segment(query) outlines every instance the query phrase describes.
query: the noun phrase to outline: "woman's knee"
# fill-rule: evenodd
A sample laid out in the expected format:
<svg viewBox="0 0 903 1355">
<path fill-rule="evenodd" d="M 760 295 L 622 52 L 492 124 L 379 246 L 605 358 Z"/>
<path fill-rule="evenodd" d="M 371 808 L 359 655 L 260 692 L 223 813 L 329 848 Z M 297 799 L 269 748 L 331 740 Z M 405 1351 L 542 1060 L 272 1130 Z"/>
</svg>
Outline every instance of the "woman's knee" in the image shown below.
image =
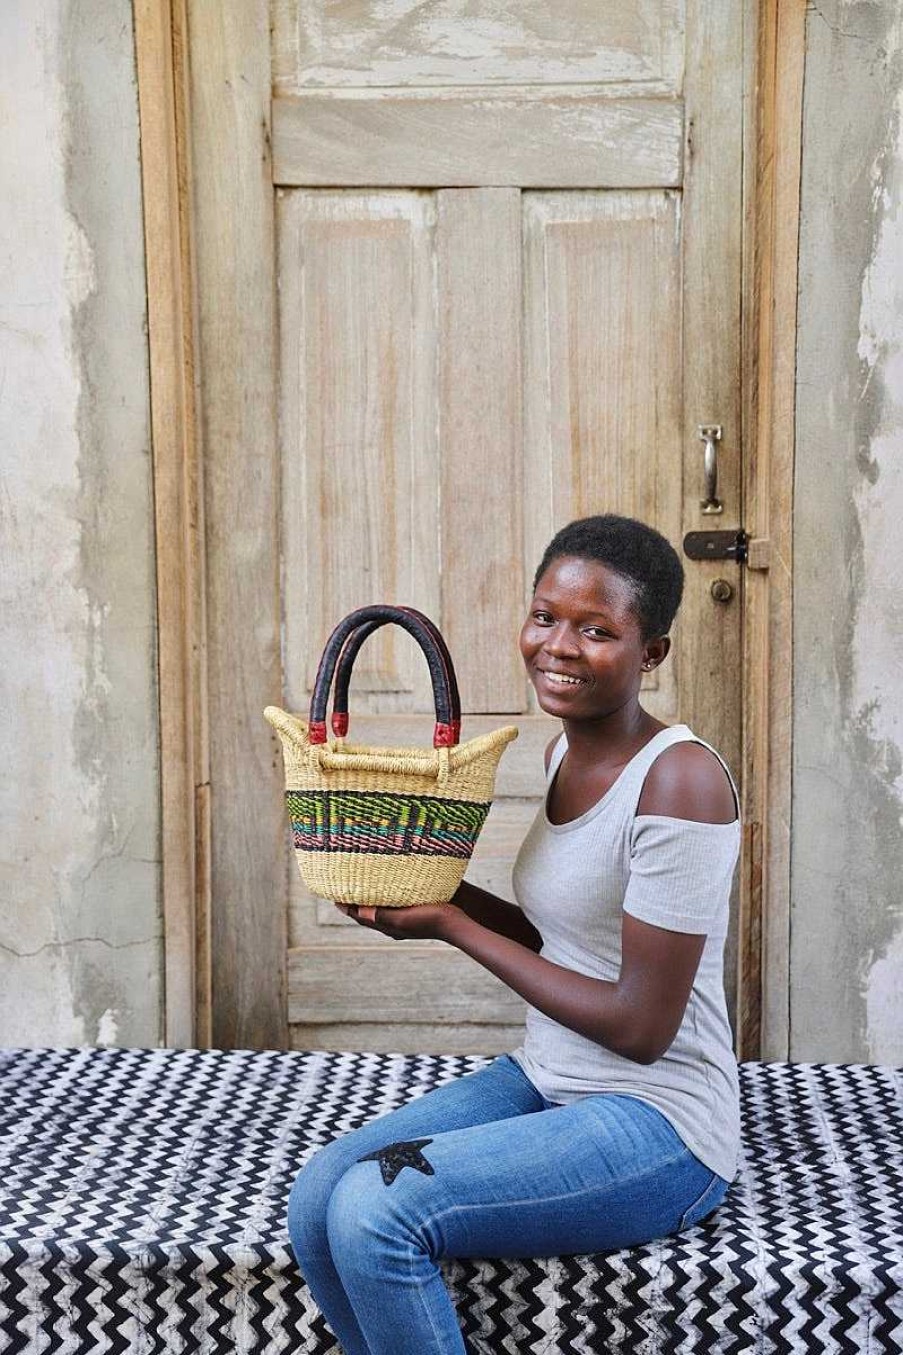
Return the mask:
<svg viewBox="0 0 903 1355">
<path fill-rule="evenodd" d="M 411 1209 L 404 1190 L 388 1188 L 371 1161 L 350 1166 L 332 1191 L 327 1206 L 326 1227 L 330 1251 L 339 1270 L 349 1267 L 355 1270 L 379 1269 L 383 1263 L 419 1250 L 429 1251 L 429 1240 L 418 1226 L 417 1209 Z"/>
<path fill-rule="evenodd" d="M 349 1164 L 349 1155 L 340 1138 L 318 1150 L 300 1170 L 291 1188 L 287 1206 L 287 1226 L 292 1245 L 298 1259 L 310 1248 L 319 1249 L 325 1245 L 327 1208 L 334 1189 Z"/>
</svg>

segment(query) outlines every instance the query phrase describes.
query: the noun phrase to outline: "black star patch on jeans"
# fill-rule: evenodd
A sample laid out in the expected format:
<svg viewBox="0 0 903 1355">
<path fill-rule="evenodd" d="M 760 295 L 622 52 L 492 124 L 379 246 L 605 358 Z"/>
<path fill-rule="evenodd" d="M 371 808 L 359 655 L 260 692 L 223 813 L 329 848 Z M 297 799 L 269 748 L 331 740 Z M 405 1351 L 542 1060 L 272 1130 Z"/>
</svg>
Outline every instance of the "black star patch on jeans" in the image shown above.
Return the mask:
<svg viewBox="0 0 903 1355">
<path fill-rule="evenodd" d="M 389 1187 L 404 1167 L 411 1167 L 426 1175 L 435 1175 L 433 1167 L 422 1154 L 421 1149 L 432 1142 L 431 1137 L 408 1142 L 401 1141 L 393 1143 L 359 1159 L 359 1162 L 374 1160 L 379 1162 L 384 1184 Z"/>
</svg>

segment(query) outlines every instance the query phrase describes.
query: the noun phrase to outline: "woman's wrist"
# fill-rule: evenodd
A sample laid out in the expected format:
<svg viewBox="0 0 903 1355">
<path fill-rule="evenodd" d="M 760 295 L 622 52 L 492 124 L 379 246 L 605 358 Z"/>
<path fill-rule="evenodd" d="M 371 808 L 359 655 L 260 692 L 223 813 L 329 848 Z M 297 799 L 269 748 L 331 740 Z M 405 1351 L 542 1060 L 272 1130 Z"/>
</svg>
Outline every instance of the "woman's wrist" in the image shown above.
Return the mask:
<svg viewBox="0 0 903 1355">
<path fill-rule="evenodd" d="M 458 946 L 467 929 L 481 926 L 466 913 L 458 901 L 457 894 L 450 901 L 450 905 L 442 910 L 444 915 L 441 925 L 441 932 L 440 939 L 451 945 Z"/>
</svg>

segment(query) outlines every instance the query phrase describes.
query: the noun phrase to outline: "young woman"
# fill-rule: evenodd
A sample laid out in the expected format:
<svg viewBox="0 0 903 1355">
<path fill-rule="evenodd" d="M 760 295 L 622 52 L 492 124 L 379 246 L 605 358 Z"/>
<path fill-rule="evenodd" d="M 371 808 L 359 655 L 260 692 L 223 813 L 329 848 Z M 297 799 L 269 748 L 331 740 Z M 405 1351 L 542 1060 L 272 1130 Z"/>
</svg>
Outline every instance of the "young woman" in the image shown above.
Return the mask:
<svg viewBox="0 0 903 1355">
<path fill-rule="evenodd" d="M 525 1041 L 518 1049 L 325 1146 L 301 1171 L 291 1193 L 288 1218 L 291 1241 L 303 1275 L 347 1355 L 460 1355 L 466 1348 L 437 1262 L 450 1257 L 533 1257 L 602 1251 L 634 1245 L 692 1226 L 718 1206 L 735 1174 L 739 1135 L 738 1077 L 723 989 L 723 954 L 730 890 L 740 843 L 739 802 L 733 780 L 719 755 L 682 724 L 666 727 L 639 705 L 640 680 L 665 660 L 684 582 L 680 558 L 661 534 L 633 519 L 606 515 L 574 522 L 555 535 L 540 564 L 519 645 L 540 706 L 564 726 L 546 750 L 547 795 L 518 854 L 513 878 L 519 908 L 465 882 L 448 905 L 402 909 L 342 908 L 360 924 L 396 939 L 435 937 L 457 947 L 497 975 L 529 1003 Z"/>
</svg>

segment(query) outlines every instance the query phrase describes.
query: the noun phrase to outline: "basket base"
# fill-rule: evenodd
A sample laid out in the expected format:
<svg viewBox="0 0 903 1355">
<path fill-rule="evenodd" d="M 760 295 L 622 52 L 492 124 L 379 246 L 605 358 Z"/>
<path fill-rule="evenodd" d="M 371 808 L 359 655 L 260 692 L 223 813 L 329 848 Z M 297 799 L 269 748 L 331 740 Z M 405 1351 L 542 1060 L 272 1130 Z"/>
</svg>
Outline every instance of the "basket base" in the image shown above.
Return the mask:
<svg viewBox="0 0 903 1355">
<path fill-rule="evenodd" d="M 345 852 L 310 852 L 295 850 L 302 881 L 312 893 L 334 902 L 383 907 L 405 907 L 449 902 L 463 878 L 469 861 L 461 858 L 426 856 L 421 858 Z"/>
</svg>

